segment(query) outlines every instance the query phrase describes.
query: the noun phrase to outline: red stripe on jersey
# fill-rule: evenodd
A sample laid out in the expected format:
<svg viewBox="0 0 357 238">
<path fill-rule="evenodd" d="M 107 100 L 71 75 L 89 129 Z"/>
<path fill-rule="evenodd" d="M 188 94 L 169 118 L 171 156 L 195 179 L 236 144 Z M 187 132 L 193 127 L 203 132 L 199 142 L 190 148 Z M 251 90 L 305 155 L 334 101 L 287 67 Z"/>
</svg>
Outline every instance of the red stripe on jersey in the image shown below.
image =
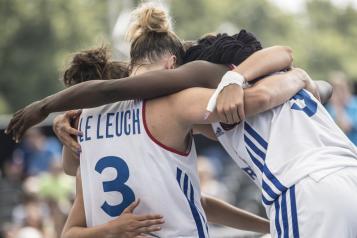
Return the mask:
<svg viewBox="0 0 357 238">
<path fill-rule="evenodd" d="M 156 139 L 151 133 L 147 125 L 146 120 L 145 109 L 146 103 L 147 102 L 143 101 L 142 110 L 142 115 L 144 127 L 147 134 L 154 143 L 155 143 L 164 149 L 174 153 L 182 156 L 186 156 L 186 157 L 190 154 L 193 142 L 192 137 L 190 141 L 189 148 L 184 152 L 178 151 L 178 150 L 171 147 L 165 145 Z"/>
</svg>

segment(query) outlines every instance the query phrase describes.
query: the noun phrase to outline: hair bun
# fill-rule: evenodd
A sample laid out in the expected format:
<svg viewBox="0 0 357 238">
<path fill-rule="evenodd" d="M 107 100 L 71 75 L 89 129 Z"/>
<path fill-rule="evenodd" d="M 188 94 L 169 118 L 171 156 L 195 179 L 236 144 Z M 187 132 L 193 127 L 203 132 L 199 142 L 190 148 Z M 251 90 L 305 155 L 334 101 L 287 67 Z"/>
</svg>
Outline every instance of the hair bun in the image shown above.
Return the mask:
<svg viewBox="0 0 357 238">
<path fill-rule="evenodd" d="M 170 17 L 164 7 L 156 4 L 150 3 L 144 3 L 137 8 L 133 13 L 133 21 L 130 26 L 127 35 L 128 39 L 133 42 L 142 35 L 146 33 L 152 32 L 161 33 L 167 33 L 172 30 Z"/>
</svg>

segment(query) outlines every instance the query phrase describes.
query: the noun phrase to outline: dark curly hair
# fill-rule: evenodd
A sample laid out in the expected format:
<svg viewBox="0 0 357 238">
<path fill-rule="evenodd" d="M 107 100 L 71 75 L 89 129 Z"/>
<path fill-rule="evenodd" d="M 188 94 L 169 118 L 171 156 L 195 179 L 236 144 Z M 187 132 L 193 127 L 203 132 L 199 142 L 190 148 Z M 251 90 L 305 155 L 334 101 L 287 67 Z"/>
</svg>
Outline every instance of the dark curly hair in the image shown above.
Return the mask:
<svg viewBox="0 0 357 238">
<path fill-rule="evenodd" d="M 111 61 L 110 55 L 106 47 L 100 47 L 95 49 L 85 50 L 75 54 L 68 68 L 64 72 L 62 80 L 67 87 L 86 81 L 93 80 L 97 79 L 104 80 L 115 78 L 121 78 L 129 76 L 128 68 L 128 64 L 123 62 L 115 61 Z"/>
</svg>

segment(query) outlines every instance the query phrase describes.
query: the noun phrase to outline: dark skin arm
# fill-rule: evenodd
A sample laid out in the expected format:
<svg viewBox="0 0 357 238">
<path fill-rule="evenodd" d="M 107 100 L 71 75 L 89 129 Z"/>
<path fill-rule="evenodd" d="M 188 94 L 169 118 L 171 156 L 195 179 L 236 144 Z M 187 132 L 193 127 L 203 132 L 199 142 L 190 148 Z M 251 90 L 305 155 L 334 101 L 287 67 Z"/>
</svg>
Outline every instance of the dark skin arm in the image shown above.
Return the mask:
<svg viewBox="0 0 357 238">
<path fill-rule="evenodd" d="M 229 69 L 225 66 L 202 61 L 196 61 L 184 65 L 174 70 L 165 70 L 155 71 L 127 78 L 112 80 L 95 80 L 82 83 L 71 87 L 39 101 L 33 103 L 15 113 L 7 128 L 6 133 L 12 135 L 14 140 L 19 141 L 27 129 L 37 124 L 46 118 L 52 112 L 64 111 L 73 109 L 94 107 L 118 101 L 132 99 L 146 99 L 170 94 L 187 88 L 196 87 L 216 88 L 222 76 Z M 278 71 L 290 66 L 292 62 L 291 52 L 290 48 L 277 46 L 264 49 L 256 52 L 236 68 L 235 70 L 243 75 L 247 81 Z"/>
</svg>

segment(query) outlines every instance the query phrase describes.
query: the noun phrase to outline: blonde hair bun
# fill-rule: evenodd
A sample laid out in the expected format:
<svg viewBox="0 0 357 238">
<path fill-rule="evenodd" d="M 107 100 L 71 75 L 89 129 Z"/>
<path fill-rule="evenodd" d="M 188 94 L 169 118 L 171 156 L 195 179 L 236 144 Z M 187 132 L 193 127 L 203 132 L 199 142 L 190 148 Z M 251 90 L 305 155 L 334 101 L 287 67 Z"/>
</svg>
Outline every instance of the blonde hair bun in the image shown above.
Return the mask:
<svg viewBox="0 0 357 238">
<path fill-rule="evenodd" d="M 152 3 L 142 3 L 138 8 L 133 11 L 133 19 L 128 31 L 127 36 L 130 42 L 134 42 L 137 39 L 142 35 L 150 32 L 165 33 L 172 32 L 171 20 L 166 9 L 161 5 L 156 4 Z"/>
</svg>

